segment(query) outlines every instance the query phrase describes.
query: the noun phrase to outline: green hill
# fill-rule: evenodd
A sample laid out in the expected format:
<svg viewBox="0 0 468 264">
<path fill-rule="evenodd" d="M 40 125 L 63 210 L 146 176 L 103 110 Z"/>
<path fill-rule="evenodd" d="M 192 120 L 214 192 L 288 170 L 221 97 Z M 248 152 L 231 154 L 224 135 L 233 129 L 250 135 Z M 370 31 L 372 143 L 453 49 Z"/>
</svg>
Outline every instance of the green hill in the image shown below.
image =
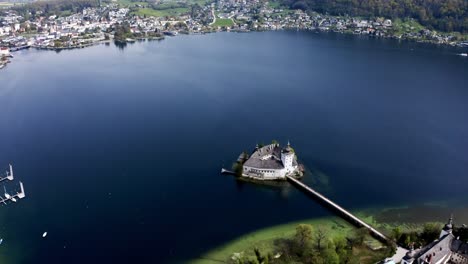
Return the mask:
<svg viewBox="0 0 468 264">
<path fill-rule="evenodd" d="M 457 31 L 463 33 L 468 33 L 468 1 L 464 0 L 277 0 L 293 9 L 312 10 L 321 13 L 327 13 L 333 15 L 344 15 L 370 17 L 405 18 L 410 17 L 415 19 L 424 26 L 430 29 L 435 29 L 448 32 Z"/>
</svg>

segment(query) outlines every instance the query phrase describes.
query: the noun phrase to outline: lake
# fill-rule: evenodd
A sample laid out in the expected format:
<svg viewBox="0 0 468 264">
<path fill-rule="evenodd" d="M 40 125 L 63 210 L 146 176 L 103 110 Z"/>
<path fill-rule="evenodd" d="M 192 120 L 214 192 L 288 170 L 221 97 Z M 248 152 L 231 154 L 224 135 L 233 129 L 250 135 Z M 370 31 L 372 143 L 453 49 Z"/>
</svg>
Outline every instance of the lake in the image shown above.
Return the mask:
<svg viewBox="0 0 468 264">
<path fill-rule="evenodd" d="M 184 35 L 153 42 L 142 42 L 119 47 L 113 44 L 60 52 L 29 50 L 15 52 L 11 63 L 0 72 L 0 168 L 6 170 L 10 161 L 14 166 L 16 179 L 24 182 L 27 196 L 18 203 L 0 207 L 0 237 L 5 238 L 0 248 L 0 257 L 7 263 L 176 263 L 195 257 L 210 249 L 255 229 L 302 219 L 327 216 L 332 214 L 293 187 L 276 188 L 236 182 L 232 177 L 220 175 L 220 167 L 230 167 L 242 150 L 252 151 L 256 143 L 268 143 L 275 139 L 284 144 L 289 140 L 309 172 L 304 180 L 344 207 L 353 210 L 368 208 L 442 202 L 468 209 L 467 187 L 468 183 L 468 60 L 457 55 L 461 49 L 344 35 L 284 31 L 241 34 L 237 33 L 221 33 L 204 35 Z M 5 185 L 10 191 L 17 187 L 13 182 Z"/>
</svg>

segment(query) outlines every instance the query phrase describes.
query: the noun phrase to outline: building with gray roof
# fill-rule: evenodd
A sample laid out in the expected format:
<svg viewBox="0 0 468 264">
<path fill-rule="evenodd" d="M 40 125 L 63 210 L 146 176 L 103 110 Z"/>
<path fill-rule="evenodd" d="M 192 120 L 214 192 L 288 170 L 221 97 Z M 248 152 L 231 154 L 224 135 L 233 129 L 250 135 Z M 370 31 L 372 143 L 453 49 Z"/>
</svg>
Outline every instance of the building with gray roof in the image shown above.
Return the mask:
<svg viewBox="0 0 468 264">
<path fill-rule="evenodd" d="M 404 264 L 468 264 L 468 244 L 455 237 L 452 232 L 453 228 L 453 220 L 451 217 L 448 222 L 444 227 L 441 232 L 439 239 L 420 249 L 416 250 L 410 250 L 400 263 Z"/>
<path fill-rule="evenodd" d="M 294 151 L 288 141 L 288 145 L 284 148 L 281 148 L 279 144 L 276 143 L 270 144 L 260 148 L 257 146 L 255 150 L 245 163 L 243 165 L 243 169 L 242 176 L 252 178 L 263 180 L 272 180 L 285 179 L 286 175 L 301 174 L 297 161 L 297 158 Z"/>
</svg>

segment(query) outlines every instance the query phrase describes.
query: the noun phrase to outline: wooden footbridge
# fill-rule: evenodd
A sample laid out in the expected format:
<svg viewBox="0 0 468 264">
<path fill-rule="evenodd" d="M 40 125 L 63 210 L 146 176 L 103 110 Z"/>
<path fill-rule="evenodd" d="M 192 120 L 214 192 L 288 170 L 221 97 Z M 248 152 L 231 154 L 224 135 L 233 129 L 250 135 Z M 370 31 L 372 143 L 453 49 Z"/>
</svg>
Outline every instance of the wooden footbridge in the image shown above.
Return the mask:
<svg viewBox="0 0 468 264">
<path fill-rule="evenodd" d="M 312 196 L 325 205 L 338 213 L 343 216 L 346 220 L 359 227 L 363 227 L 367 229 L 373 237 L 377 239 L 382 242 L 387 242 L 391 241 L 390 239 L 380 232 L 371 226 L 349 212 L 324 196 L 310 187 L 295 178 L 290 176 L 286 176 L 288 181 L 293 185 L 297 186 L 300 189 L 306 193 Z"/>
</svg>

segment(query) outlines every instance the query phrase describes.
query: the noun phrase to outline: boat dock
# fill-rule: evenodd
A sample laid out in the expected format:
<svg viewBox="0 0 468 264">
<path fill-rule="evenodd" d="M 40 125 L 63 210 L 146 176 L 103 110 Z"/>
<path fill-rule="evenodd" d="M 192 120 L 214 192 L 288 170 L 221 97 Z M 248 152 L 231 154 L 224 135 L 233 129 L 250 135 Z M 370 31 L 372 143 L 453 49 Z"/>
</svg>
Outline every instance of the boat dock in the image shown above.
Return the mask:
<svg viewBox="0 0 468 264">
<path fill-rule="evenodd" d="M 373 237 L 384 243 L 391 241 L 389 238 L 371 226 L 349 212 L 343 208 L 321 194 L 305 184 L 291 176 L 286 176 L 288 181 L 293 185 L 297 187 L 306 193 L 312 196 L 322 203 L 328 207 L 332 209 L 341 215 L 348 221 L 354 225 L 359 227 L 363 227 L 367 229 Z"/>
<path fill-rule="evenodd" d="M 7 204 L 6 202 L 8 201 L 17 202 L 17 199 L 15 198 L 21 199 L 25 197 L 25 193 L 24 189 L 23 184 L 22 182 L 19 182 L 20 186 L 20 192 L 18 192 L 15 194 L 11 195 L 6 192 L 6 188 L 5 191 L 5 195 L 4 193 L 5 198 L 1 198 L 0 196 L 0 203 Z"/>
<path fill-rule="evenodd" d="M 7 202 L 17 202 L 17 199 L 20 199 L 25 198 L 25 192 L 24 187 L 22 182 L 20 180 L 19 184 L 20 188 L 20 191 L 13 194 L 8 193 L 5 185 L 3 186 L 4 192 L 3 197 L 1 194 L 0 197 L 0 203 L 7 204 Z M 13 170 L 13 168 L 11 164 L 9 164 L 9 170 L 6 171 L 6 173 L 0 176 L 0 182 L 2 182 L 6 180 L 13 181 L 14 177 Z"/>
<path fill-rule="evenodd" d="M 8 180 L 12 181 L 14 178 L 12 165 L 10 163 L 9 167 L 9 171 L 6 171 L 6 176 L 0 176 L 0 182 L 5 181 L 3 180 Z"/>
<path fill-rule="evenodd" d="M 222 168 L 221 170 L 221 174 L 236 175 L 236 173 L 232 171 Z"/>
<path fill-rule="evenodd" d="M 28 49 L 32 46 L 28 45 L 22 45 L 24 46 L 12 47 L 10 48 L 10 52 L 13 52 L 25 49 Z"/>
</svg>

